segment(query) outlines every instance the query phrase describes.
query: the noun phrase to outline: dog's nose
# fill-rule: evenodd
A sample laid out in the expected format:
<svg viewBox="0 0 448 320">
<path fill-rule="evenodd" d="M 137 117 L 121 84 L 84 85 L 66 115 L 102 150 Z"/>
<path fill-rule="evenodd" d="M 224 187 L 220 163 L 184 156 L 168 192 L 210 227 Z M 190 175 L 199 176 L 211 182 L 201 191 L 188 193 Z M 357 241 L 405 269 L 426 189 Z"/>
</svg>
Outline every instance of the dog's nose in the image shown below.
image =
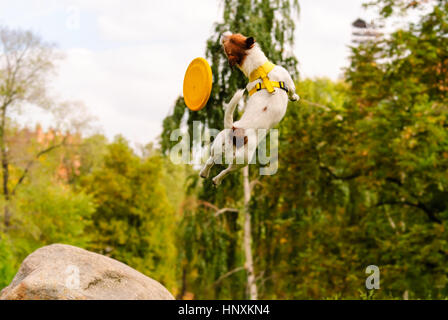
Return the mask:
<svg viewBox="0 0 448 320">
<path fill-rule="evenodd" d="M 221 42 L 227 41 L 232 34 L 230 31 L 228 31 L 224 32 L 221 36 Z"/>
</svg>

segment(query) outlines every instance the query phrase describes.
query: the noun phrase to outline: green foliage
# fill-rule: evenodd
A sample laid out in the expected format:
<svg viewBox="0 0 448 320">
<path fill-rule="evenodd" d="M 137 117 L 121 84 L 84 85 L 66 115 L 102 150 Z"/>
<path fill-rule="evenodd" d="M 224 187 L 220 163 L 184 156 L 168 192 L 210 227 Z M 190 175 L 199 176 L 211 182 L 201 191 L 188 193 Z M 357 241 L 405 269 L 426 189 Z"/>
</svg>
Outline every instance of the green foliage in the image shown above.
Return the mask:
<svg viewBox="0 0 448 320">
<path fill-rule="evenodd" d="M 239 225 L 238 214 L 230 211 L 215 218 L 213 210 L 206 210 L 193 207 L 185 207 L 182 223 L 179 229 L 180 233 L 179 240 L 182 258 L 181 264 L 182 272 L 186 277 L 182 284 L 181 297 L 186 297 L 185 293 L 190 292 L 194 293 L 194 298 L 218 299 L 224 297 L 235 299 L 245 299 L 245 293 L 241 289 L 245 282 L 245 274 L 241 267 L 242 263 L 240 236 L 241 227 Z"/>
<path fill-rule="evenodd" d="M 225 101 L 229 100 L 235 91 L 246 86 L 247 80 L 237 68 L 232 69 L 229 65 L 220 41 L 221 33 L 228 31 L 254 37 L 271 61 L 287 68 L 293 76 L 297 76 L 297 59 L 291 54 L 294 41 L 295 23 L 298 17 L 299 5 L 297 0 L 224 0 L 223 5 L 223 20 L 215 25 L 214 32 L 208 40 L 205 55 L 211 65 L 213 76 L 213 86 L 210 98 L 205 108 L 193 113 L 186 107 L 182 97 L 176 101 L 172 114 L 164 119 L 161 143 L 163 152 L 167 154 L 172 146 L 178 142 L 169 141 L 172 131 L 179 128 L 185 123 L 187 131 L 192 138 L 193 121 L 201 121 L 204 132 L 211 128 L 221 130 L 223 126 L 224 111 L 222 106 Z M 233 273 L 213 286 L 213 283 L 228 273 L 242 266 L 241 244 L 238 240 L 241 221 L 239 215 L 226 213 L 213 221 L 213 212 L 218 208 L 226 207 L 235 208 L 241 207 L 242 191 L 242 179 L 237 173 L 227 177 L 218 191 L 213 188 L 210 179 L 200 185 L 195 172 L 193 177 L 189 178 L 191 189 L 196 193 L 188 200 L 197 203 L 188 209 L 182 220 L 179 240 L 183 257 L 189 257 L 183 265 L 184 279 L 181 291 L 184 293 L 193 291 L 196 298 L 245 298 L 245 276 L 244 271 Z M 211 176 L 215 175 L 224 167 L 217 165 L 212 169 Z M 189 253 L 195 252 L 196 256 L 191 261 Z"/>
<path fill-rule="evenodd" d="M 80 166 L 79 170 L 79 174 L 73 176 L 72 182 L 77 185 L 79 181 L 83 177 L 89 174 L 101 166 L 103 159 L 107 152 L 107 146 L 108 142 L 106 137 L 97 134 L 86 138 L 82 140 L 82 144 L 74 150 L 72 150 L 79 158 Z"/>
<path fill-rule="evenodd" d="M 387 22 L 398 14 L 407 14 L 411 9 L 421 13 L 419 20 L 381 37 L 367 40 L 351 48 L 350 64 L 343 80 L 335 82 L 327 79 L 305 79 L 296 83 L 301 100 L 290 104 L 286 116 L 280 124 L 279 169 L 274 176 L 257 176 L 252 169 L 253 195 L 250 205 L 255 269 L 260 299 L 442 299 L 448 297 L 448 108 L 448 6 L 447 1 L 374 0 L 370 3 L 379 13 L 378 19 Z M 205 128 L 222 128 L 222 103 L 247 82 L 241 72 L 229 68 L 219 42 L 219 35 L 227 29 L 255 37 L 271 60 L 288 68 L 295 75 L 297 60 L 286 50 L 293 45 L 294 19 L 299 7 L 297 1 L 225 0 L 223 21 L 215 25 L 215 31 L 207 43 L 206 57 L 212 62 L 214 82 L 213 92 L 206 108 L 194 113 L 187 109 L 182 98 L 177 100 L 172 114 L 164 120 L 160 151 L 148 144 L 139 157 L 120 136 L 111 144 L 101 135 L 78 139 L 79 144 L 53 150 L 34 161 L 25 180 L 10 198 L 1 197 L 1 207 L 10 208 L 11 226 L 0 232 L 0 287 L 8 284 L 26 255 L 41 246 L 56 242 L 69 243 L 111 256 L 162 282 L 177 298 L 238 299 L 246 298 L 246 278 L 241 240 L 243 216 L 238 211 L 242 206 L 241 176 L 235 174 L 226 179 L 220 189 L 213 189 L 208 180 L 201 185 L 195 167 L 174 165 L 166 156 L 173 144 L 169 134 L 183 124 L 191 134 L 193 120 L 201 121 Z M 8 145 L 10 159 L 31 159 L 43 147 L 37 139 L 24 144 Z M 369 291 L 365 289 L 366 267 L 373 264 L 380 268 L 380 290 Z M 12 161 L 9 167 L 9 186 L 11 191 L 27 168 L 19 161 Z M 8 136 L 19 136 L 20 129 L 10 122 Z"/>
<path fill-rule="evenodd" d="M 279 170 L 275 176 L 263 178 L 251 208 L 254 213 L 255 241 L 258 247 L 256 256 L 264 256 L 258 266 L 270 280 L 265 283 L 266 298 L 321 298 L 325 297 L 364 298 L 365 268 L 371 264 L 379 265 L 381 272 L 381 290 L 375 293 L 375 299 L 401 298 L 405 292 L 412 298 L 445 298 L 447 293 L 447 242 L 446 221 L 448 216 L 447 177 L 448 155 L 446 73 L 448 49 L 446 34 L 448 7 L 444 1 L 441 6 L 434 6 L 429 14 L 422 16 L 421 21 L 394 32 L 390 36 L 367 41 L 352 49 L 351 64 L 346 73 L 347 84 L 330 82 L 325 80 L 306 80 L 297 84 L 302 101 L 290 105 L 286 116 L 280 125 Z"/>
<path fill-rule="evenodd" d="M 436 186 L 426 190 L 423 199 L 394 199 L 394 204 L 387 205 L 383 197 L 395 195 L 397 191 L 384 188 L 390 183 L 388 177 L 397 172 L 397 164 L 389 165 L 379 160 L 367 161 L 358 158 L 368 156 L 377 148 L 383 148 L 380 142 L 395 127 L 386 125 L 381 133 L 375 134 L 376 121 L 386 121 L 382 115 L 368 114 L 354 114 L 352 105 L 344 104 L 341 108 L 341 101 L 350 100 L 351 88 L 342 83 L 333 83 L 327 80 L 317 79 L 297 83 L 301 102 L 290 104 L 286 117 L 280 125 L 279 170 L 276 175 L 262 178 L 261 185 L 257 187 L 251 209 L 254 214 L 256 256 L 263 257 L 258 265 L 268 280 L 264 284 L 265 298 L 365 298 L 359 291 L 364 292 L 365 268 L 371 264 L 379 265 L 381 272 L 381 290 L 375 293 L 375 299 L 388 299 L 402 296 L 406 290 L 411 298 L 446 298 L 447 233 L 445 225 L 436 222 L 428 208 L 437 208 L 440 219 L 446 219 L 445 195 Z M 446 179 L 446 170 L 432 167 L 431 171 L 423 170 L 418 175 L 432 174 L 434 184 L 439 185 Z M 391 149 L 384 160 L 399 156 L 398 152 Z M 416 190 L 423 184 L 415 179 L 417 186 L 406 186 L 405 190 Z M 369 132 L 360 139 L 356 138 L 360 131 Z M 425 209 L 418 207 L 413 201 L 425 203 Z M 413 119 L 411 113 L 406 120 L 421 122 L 420 118 Z"/>
<path fill-rule="evenodd" d="M 175 211 L 168 201 L 167 193 L 162 182 L 162 172 L 163 159 L 157 155 L 144 159 L 137 157 L 123 138 L 118 137 L 114 142 L 107 147 L 107 152 L 103 160 L 103 164 L 86 177 L 82 184 L 89 193 L 93 195 L 97 208 L 92 217 L 93 224 L 90 231 L 94 238 L 90 248 L 98 252 L 109 255 L 157 279 L 172 289 L 175 285 L 176 268 L 173 268 L 176 260 L 175 235 Z"/>
<path fill-rule="evenodd" d="M 374 7 L 382 18 L 388 18 L 394 15 L 405 15 L 412 9 L 424 9 L 428 5 L 428 1 L 431 6 L 438 5 L 442 5 L 447 1 L 443 0 L 370 0 L 363 5 L 366 7 Z"/>
<path fill-rule="evenodd" d="M 38 181 L 36 178 L 33 183 L 25 186 L 20 190 L 14 199 L 9 202 L 9 207 L 13 214 L 11 223 L 13 227 L 0 235 L 0 287 L 6 286 L 12 279 L 22 261 L 28 254 L 42 246 L 57 243 L 69 244 L 85 248 L 90 240 L 90 236 L 84 232 L 90 224 L 90 217 L 94 209 L 91 197 L 81 192 L 77 193 L 62 185 L 54 184 L 42 177 Z"/>
<path fill-rule="evenodd" d="M 12 250 L 10 242 L 6 235 L 0 233 L 0 288 L 4 288 L 10 283 L 14 276 L 16 271 L 18 262 L 15 258 Z"/>
<path fill-rule="evenodd" d="M 18 193 L 17 198 L 13 203 L 13 223 L 21 226 L 11 233 L 27 241 L 26 251 L 33 250 L 44 244 L 59 243 L 65 243 L 83 247 L 89 242 L 89 238 L 84 232 L 89 225 L 90 216 L 94 212 L 94 208 L 91 197 L 82 192 L 76 193 L 66 187 L 59 185 L 53 185 L 45 181 L 40 181 L 24 188 Z"/>
</svg>

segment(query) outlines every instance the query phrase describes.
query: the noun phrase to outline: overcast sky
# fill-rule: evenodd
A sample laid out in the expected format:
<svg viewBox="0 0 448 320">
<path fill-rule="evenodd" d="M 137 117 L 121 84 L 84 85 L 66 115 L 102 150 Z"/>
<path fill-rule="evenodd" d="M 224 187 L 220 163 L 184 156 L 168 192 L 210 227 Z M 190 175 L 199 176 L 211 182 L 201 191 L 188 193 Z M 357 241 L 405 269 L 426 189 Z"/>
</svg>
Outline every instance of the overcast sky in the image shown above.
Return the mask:
<svg viewBox="0 0 448 320">
<path fill-rule="evenodd" d="M 96 126 L 110 138 L 121 133 L 135 145 L 154 141 L 161 132 L 162 120 L 170 111 L 176 99 L 182 92 L 183 75 L 190 61 L 195 57 L 204 56 L 206 39 L 212 34 L 213 23 L 220 20 L 221 9 L 219 0 L 127 0 L 66 0 L 0 1 L 0 24 L 32 30 L 45 40 L 56 44 L 65 54 L 65 59 L 59 63 L 57 76 L 53 79 L 52 86 L 55 93 L 64 99 L 84 101 L 89 112 L 97 118 Z M 299 68 L 302 77 L 325 76 L 336 80 L 341 73 L 341 68 L 347 65 L 348 47 L 351 36 L 351 24 L 357 17 L 370 18 L 361 5 L 363 0 L 300 0 L 301 14 L 297 23 L 295 53 L 299 60 Z M 49 118 L 32 109 L 22 115 L 22 121 L 49 123 Z"/>
</svg>

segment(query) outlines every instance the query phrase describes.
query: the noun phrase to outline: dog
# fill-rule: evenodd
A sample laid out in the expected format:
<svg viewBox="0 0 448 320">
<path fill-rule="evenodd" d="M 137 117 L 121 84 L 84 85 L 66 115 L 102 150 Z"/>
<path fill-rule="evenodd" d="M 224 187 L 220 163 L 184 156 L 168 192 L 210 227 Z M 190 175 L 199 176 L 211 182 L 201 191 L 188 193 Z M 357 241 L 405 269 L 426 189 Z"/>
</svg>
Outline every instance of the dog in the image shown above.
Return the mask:
<svg viewBox="0 0 448 320">
<path fill-rule="evenodd" d="M 246 89 L 249 95 L 244 112 L 240 120 L 233 122 L 233 114 L 235 109 L 244 95 L 244 89 L 237 90 L 228 104 L 224 104 L 225 111 L 224 120 L 224 130 L 218 134 L 212 144 L 209 157 L 200 172 L 201 178 L 207 178 L 213 165 L 220 162 L 224 154 L 226 155 L 229 166 L 212 179 L 215 186 L 220 185 L 223 179 L 230 173 L 246 166 L 254 156 L 258 145 L 264 138 L 267 130 L 271 129 L 281 121 L 286 112 L 288 100 L 296 101 L 300 98 L 295 92 L 295 85 L 288 71 L 280 66 L 272 64 L 252 37 L 246 37 L 241 34 L 234 34 L 228 31 L 223 33 L 220 40 L 231 67 L 237 66 L 249 80 Z M 257 133 L 257 129 L 264 129 L 263 134 Z"/>
</svg>

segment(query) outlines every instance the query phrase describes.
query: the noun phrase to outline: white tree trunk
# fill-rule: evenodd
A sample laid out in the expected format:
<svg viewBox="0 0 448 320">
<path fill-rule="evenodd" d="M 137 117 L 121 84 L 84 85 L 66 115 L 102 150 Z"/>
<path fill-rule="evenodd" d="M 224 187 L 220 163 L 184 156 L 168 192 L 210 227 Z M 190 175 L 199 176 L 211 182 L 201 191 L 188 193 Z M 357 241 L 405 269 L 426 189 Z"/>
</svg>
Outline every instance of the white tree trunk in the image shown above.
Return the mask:
<svg viewBox="0 0 448 320">
<path fill-rule="evenodd" d="M 247 285 L 249 292 L 249 298 L 252 300 L 257 300 L 258 296 L 254 270 L 253 260 L 251 246 L 252 241 L 251 230 L 251 216 L 249 210 L 249 205 L 251 197 L 251 191 L 249 179 L 249 165 L 243 168 L 244 192 L 244 240 L 245 262 L 245 266 L 248 276 L 247 281 Z"/>
</svg>

